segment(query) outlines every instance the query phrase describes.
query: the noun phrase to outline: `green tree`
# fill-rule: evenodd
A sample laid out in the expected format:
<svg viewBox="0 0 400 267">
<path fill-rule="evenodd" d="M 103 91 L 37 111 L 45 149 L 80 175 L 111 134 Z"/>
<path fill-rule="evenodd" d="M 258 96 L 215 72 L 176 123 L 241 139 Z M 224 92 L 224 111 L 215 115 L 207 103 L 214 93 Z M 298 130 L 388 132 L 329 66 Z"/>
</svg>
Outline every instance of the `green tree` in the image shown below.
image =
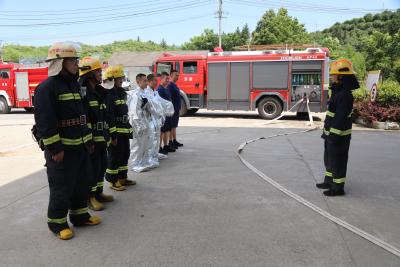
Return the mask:
<svg viewBox="0 0 400 267">
<path fill-rule="evenodd" d="M 224 33 L 222 37 L 222 46 L 224 50 L 228 51 L 232 51 L 236 47 L 240 46 L 245 45 L 248 43 L 249 37 L 249 30 L 247 24 L 240 30 L 238 26 L 235 32 L 226 34 Z"/>
<path fill-rule="evenodd" d="M 250 30 L 247 23 L 243 26 L 243 27 L 241 31 L 241 37 L 243 44 L 248 44 L 249 40 L 251 36 Z"/>
<path fill-rule="evenodd" d="M 189 42 L 187 42 L 182 45 L 182 49 L 187 50 L 206 50 L 213 51 L 214 48 L 218 46 L 218 36 L 212 29 L 206 28 L 203 33 L 199 36 L 195 36 L 191 38 Z"/>
<path fill-rule="evenodd" d="M 218 46 L 218 35 L 211 29 L 205 29 L 201 35 L 192 37 L 189 41 L 183 44 L 182 49 L 187 50 L 206 50 L 213 51 L 214 48 Z M 241 30 L 238 26 L 235 31 L 230 33 L 222 33 L 222 47 L 225 51 L 229 51 L 234 50 L 235 47 L 244 45 L 248 43 L 250 32 L 248 25 L 246 24 Z"/>
<path fill-rule="evenodd" d="M 280 43 L 295 44 L 301 44 L 309 42 L 309 36 L 303 24 L 299 23 L 297 19 L 289 16 L 287 9 L 282 8 L 276 13 L 271 9 L 266 12 L 258 23 L 254 32 L 253 33 L 253 43 L 261 45 L 264 44 L 276 44 Z"/>
<path fill-rule="evenodd" d="M 163 37 L 160 43 L 160 46 L 164 49 L 166 49 L 168 47 L 167 43 Z"/>
<path fill-rule="evenodd" d="M 392 37 L 388 34 L 375 31 L 372 35 L 368 37 L 364 37 L 361 41 L 364 47 L 364 53 L 366 56 L 366 62 L 369 70 L 382 70 L 383 77 L 386 78 L 390 76 L 392 70 L 393 64 L 393 59 L 389 53 L 391 49 L 392 41 Z"/>
<path fill-rule="evenodd" d="M 82 56 L 96 55 L 102 60 L 107 60 L 114 52 L 131 51 L 157 51 L 169 49 L 176 49 L 176 47 L 171 47 L 166 44 L 163 46 L 152 41 L 144 42 L 139 41 L 130 39 L 131 40 L 118 41 L 108 44 L 96 46 L 84 44 L 81 44 L 82 52 Z M 3 47 L 3 57 L 5 61 L 12 61 L 17 62 L 24 59 L 35 59 L 32 61 L 37 61 L 45 59 L 47 54 L 48 46 L 35 47 L 31 46 L 25 46 L 13 44 L 8 44 Z"/>
<path fill-rule="evenodd" d="M 392 77 L 399 82 L 400 82 L 400 58 L 396 59 L 396 60 L 393 65 L 393 72 Z"/>
<path fill-rule="evenodd" d="M 37 47 L 31 46 L 22 46 L 14 44 L 8 44 L 3 47 L 3 58 L 5 61 L 9 61 L 18 62 L 21 60 L 32 59 L 35 61 L 44 60 L 47 55 L 48 47 L 46 46 Z"/>
</svg>

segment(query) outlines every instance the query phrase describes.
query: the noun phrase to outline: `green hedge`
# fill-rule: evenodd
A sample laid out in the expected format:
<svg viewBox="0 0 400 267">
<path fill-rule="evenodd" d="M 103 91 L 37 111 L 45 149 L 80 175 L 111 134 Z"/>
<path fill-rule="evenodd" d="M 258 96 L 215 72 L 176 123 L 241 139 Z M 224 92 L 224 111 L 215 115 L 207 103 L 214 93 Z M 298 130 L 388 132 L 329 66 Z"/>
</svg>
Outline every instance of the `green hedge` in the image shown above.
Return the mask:
<svg viewBox="0 0 400 267">
<path fill-rule="evenodd" d="M 378 88 L 377 102 L 382 106 L 386 107 L 393 106 L 400 106 L 400 84 L 396 81 L 390 80 L 386 80 L 388 81 L 383 82 Z"/>
<path fill-rule="evenodd" d="M 370 90 L 368 90 L 365 86 L 361 86 L 360 88 L 353 91 L 354 100 L 355 102 L 366 101 L 369 99 L 370 99 Z"/>
<path fill-rule="evenodd" d="M 370 92 L 367 88 L 363 87 L 353 91 L 353 95 L 355 100 L 354 107 L 354 111 L 355 117 L 361 117 L 365 122 L 371 123 L 377 121 L 389 121 L 400 122 L 400 84 L 396 81 L 388 80 L 379 85 L 378 90 L 377 101 L 373 103 L 370 102 Z"/>
</svg>

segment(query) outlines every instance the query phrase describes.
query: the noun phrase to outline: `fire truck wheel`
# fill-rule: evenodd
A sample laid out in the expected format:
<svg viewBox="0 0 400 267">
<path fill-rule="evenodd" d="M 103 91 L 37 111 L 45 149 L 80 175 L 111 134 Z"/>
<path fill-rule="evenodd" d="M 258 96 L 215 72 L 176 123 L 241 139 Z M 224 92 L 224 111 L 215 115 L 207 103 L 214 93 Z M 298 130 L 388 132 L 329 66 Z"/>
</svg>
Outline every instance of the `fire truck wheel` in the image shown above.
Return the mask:
<svg viewBox="0 0 400 267">
<path fill-rule="evenodd" d="M 0 114 L 6 114 L 10 112 L 11 110 L 11 109 L 8 105 L 6 99 L 4 97 L 0 97 Z"/>
<path fill-rule="evenodd" d="M 181 96 L 181 107 L 179 112 L 179 116 L 182 117 L 187 115 L 188 114 L 188 110 L 185 102 L 183 98 Z"/>
<path fill-rule="evenodd" d="M 277 117 L 281 114 L 283 109 L 282 104 L 277 98 L 273 97 L 265 97 L 260 100 L 257 107 L 259 115 L 264 119 L 273 119 Z"/>
<path fill-rule="evenodd" d="M 187 115 L 193 115 L 200 109 L 196 108 L 192 108 L 187 111 Z"/>
</svg>

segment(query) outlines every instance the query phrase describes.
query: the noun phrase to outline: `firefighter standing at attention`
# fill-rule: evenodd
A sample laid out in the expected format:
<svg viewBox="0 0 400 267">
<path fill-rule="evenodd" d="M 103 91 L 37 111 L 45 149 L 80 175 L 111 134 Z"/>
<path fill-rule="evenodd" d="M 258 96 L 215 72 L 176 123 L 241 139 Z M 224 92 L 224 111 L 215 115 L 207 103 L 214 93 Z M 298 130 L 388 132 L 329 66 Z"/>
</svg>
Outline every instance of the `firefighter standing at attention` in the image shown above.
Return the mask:
<svg viewBox="0 0 400 267">
<path fill-rule="evenodd" d="M 119 191 L 125 190 L 125 186 L 135 185 L 136 181 L 127 179 L 128 166 L 128 162 L 130 154 L 130 139 L 132 139 L 132 127 L 129 122 L 127 99 L 127 94 L 125 90 L 122 86 L 123 78 L 125 77 L 124 70 L 122 65 L 118 65 L 114 66 L 110 66 L 106 71 L 106 80 L 114 80 L 114 87 L 109 92 L 107 96 L 107 105 L 115 120 L 117 136 L 117 145 L 110 144 L 109 148 L 108 159 L 108 164 L 106 172 L 106 179 L 110 184 L 110 188 Z"/>
<path fill-rule="evenodd" d="M 107 146 L 110 142 L 117 143 L 115 127 L 108 128 L 111 123 L 107 123 L 113 119 L 108 119 L 111 114 L 107 112 L 106 99 L 107 90 L 101 86 L 102 80 L 102 67 L 99 60 L 91 57 L 83 57 L 80 62 L 80 71 L 79 71 L 82 94 L 84 94 L 83 100 L 88 116 L 89 121 L 88 126 L 92 132 L 94 144 L 94 152 L 90 155 L 92 166 L 92 178 L 91 189 L 89 197 L 89 208 L 96 211 L 104 209 L 104 205 L 101 203 L 114 201 L 113 196 L 107 195 L 103 193 L 104 177 L 107 166 Z"/>
<path fill-rule="evenodd" d="M 70 43 L 55 43 L 49 48 L 47 60 L 50 64 L 48 70 L 48 78 L 39 85 L 34 95 L 35 119 L 37 131 L 43 142 L 50 193 L 48 212 L 48 228 L 61 239 L 65 240 L 73 238 L 73 233 L 68 224 L 67 219 L 68 212 L 70 221 L 74 226 L 95 225 L 100 224 L 100 217 L 89 215 L 87 204 L 90 182 L 90 163 L 89 154 L 93 149 L 92 135 L 87 125 L 85 112 L 80 93 L 80 86 L 78 82 L 78 55 L 76 46 Z"/>
<path fill-rule="evenodd" d="M 323 192 L 325 196 L 341 196 L 345 194 L 344 187 L 346 177 L 348 157 L 352 130 L 352 121 L 353 99 L 352 90 L 359 88 L 359 84 L 356 78 L 351 61 L 345 59 L 341 59 L 331 63 L 330 74 L 332 84 L 331 88 L 332 94 L 328 102 L 328 110 L 326 116 L 322 137 L 324 141 L 325 152 L 324 150 L 324 161 L 326 170 L 324 182 L 316 184 L 317 188 L 324 189 L 329 189 Z"/>
</svg>

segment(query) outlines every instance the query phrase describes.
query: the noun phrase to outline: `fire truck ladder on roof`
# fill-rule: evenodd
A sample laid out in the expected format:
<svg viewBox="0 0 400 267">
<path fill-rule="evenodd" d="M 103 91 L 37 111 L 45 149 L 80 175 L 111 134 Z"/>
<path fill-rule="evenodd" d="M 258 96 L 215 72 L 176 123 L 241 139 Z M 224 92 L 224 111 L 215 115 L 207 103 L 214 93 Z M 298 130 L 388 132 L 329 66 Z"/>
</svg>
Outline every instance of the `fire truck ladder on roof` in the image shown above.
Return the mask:
<svg viewBox="0 0 400 267">
<path fill-rule="evenodd" d="M 277 50 L 268 50 L 246 51 L 230 51 L 214 52 L 210 52 L 209 51 L 208 56 L 251 56 L 275 54 L 275 55 L 286 54 L 303 54 L 307 53 L 310 54 L 321 53 L 325 53 L 325 52 L 322 48 L 318 47 L 310 47 L 300 51 L 298 50 L 289 49 Z"/>
</svg>

